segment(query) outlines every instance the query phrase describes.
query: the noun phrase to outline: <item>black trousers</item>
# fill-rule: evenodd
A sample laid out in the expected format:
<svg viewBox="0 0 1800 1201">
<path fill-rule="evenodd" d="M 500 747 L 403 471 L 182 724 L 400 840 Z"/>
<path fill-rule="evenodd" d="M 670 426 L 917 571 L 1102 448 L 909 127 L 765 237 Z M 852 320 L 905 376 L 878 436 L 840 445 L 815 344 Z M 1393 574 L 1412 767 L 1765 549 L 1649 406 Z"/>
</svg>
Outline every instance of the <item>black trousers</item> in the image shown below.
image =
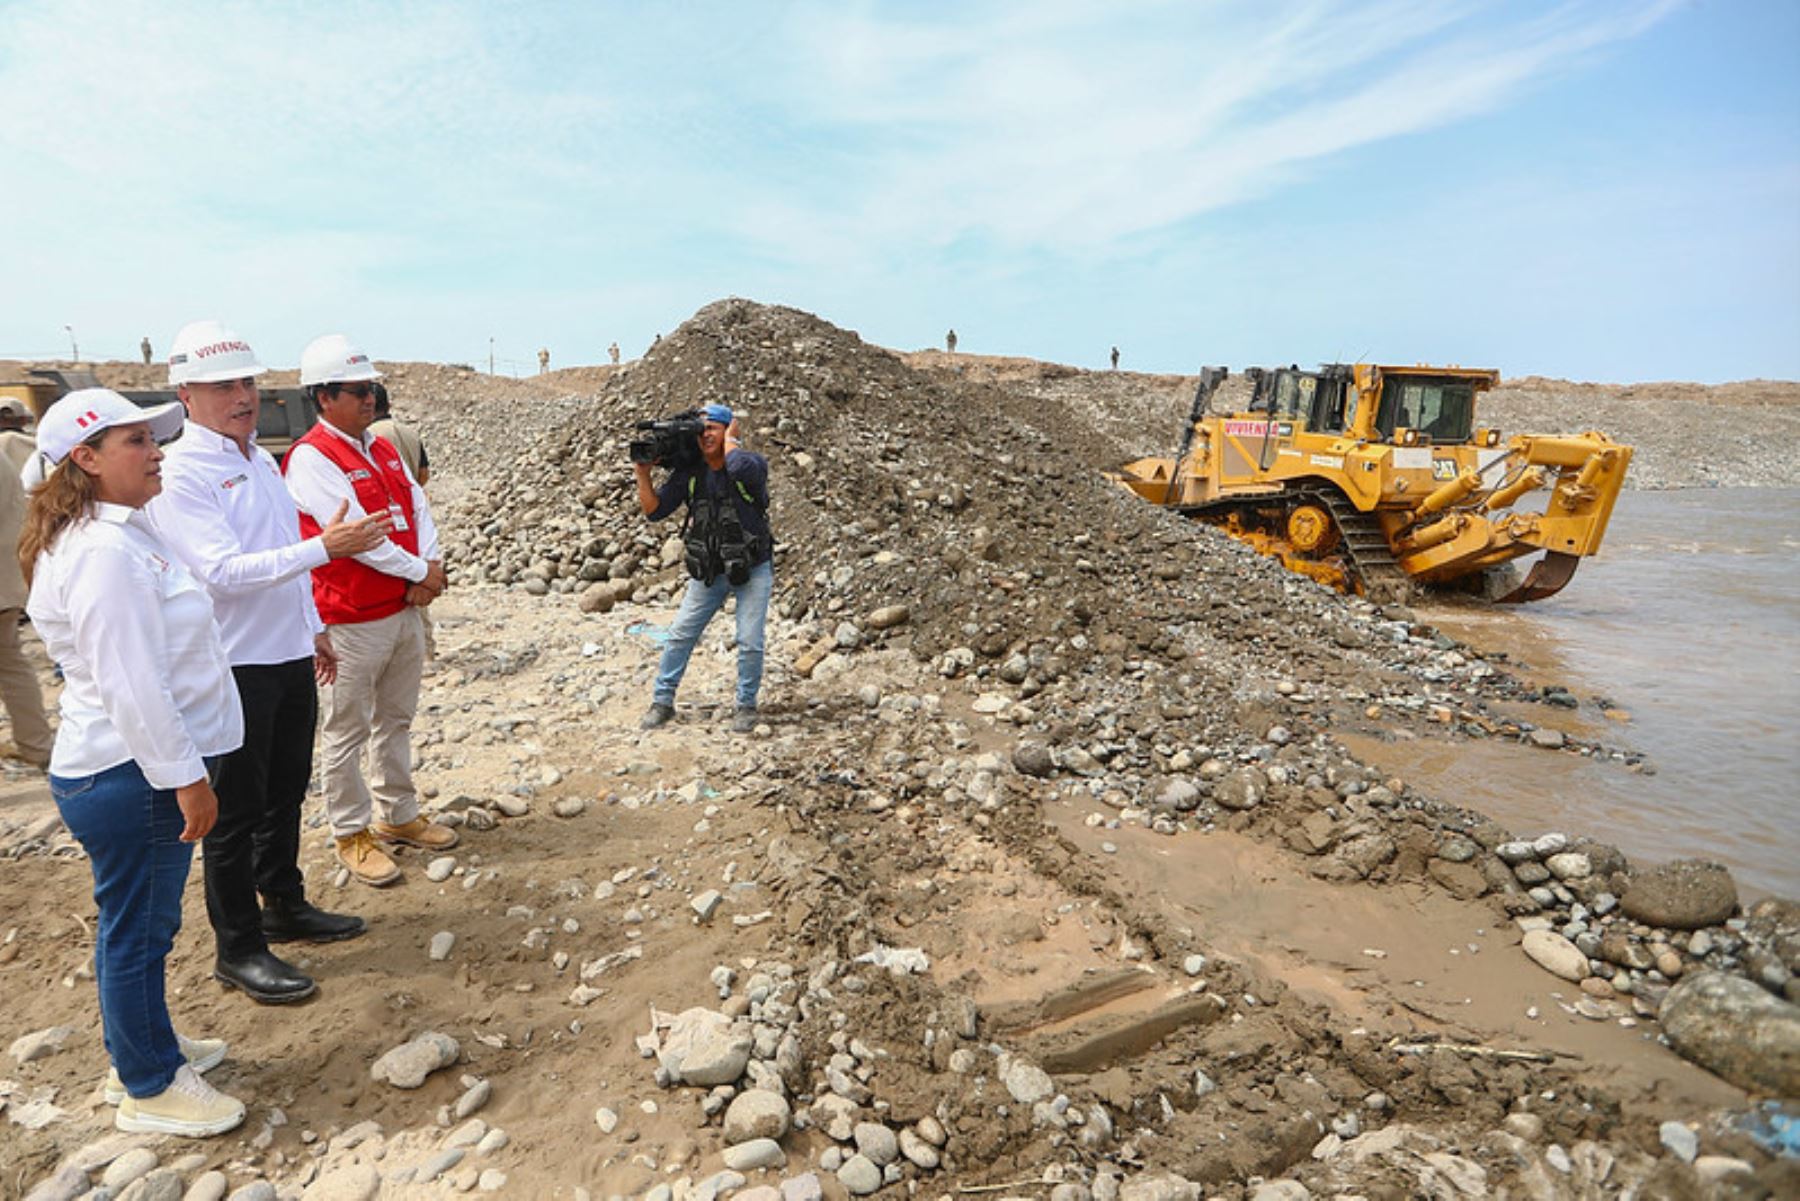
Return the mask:
<svg viewBox="0 0 1800 1201">
<path fill-rule="evenodd" d="M 219 803 L 218 821 L 203 840 L 205 895 L 220 958 L 233 959 L 267 950 L 258 895 L 277 900 L 298 900 L 304 897 L 303 877 L 297 865 L 302 807 L 310 775 L 318 702 L 311 657 L 280 664 L 234 667 L 233 672 L 241 698 L 245 730 L 244 745 L 222 759 L 215 788 Z"/>
</svg>

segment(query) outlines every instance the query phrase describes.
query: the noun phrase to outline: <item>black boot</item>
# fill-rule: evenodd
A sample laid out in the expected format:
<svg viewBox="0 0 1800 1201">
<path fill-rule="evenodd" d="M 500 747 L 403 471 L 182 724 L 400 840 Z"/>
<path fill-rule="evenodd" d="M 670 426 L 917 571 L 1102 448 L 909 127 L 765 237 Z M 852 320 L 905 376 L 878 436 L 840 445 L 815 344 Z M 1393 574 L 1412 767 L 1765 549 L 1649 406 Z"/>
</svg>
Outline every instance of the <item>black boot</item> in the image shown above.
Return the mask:
<svg viewBox="0 0 1800 1201">
<path fill-rule="evenodd" d="M 301 1001 L 316 992 L 316 985 L 310 977 L 265 950 L 229 960 L 221 957 L 215 961 L 214 977 L 228 987 L 243 991 L 255 1001 L 265 1004 L 283 1004 Z"/>
<path fill-rule="evenodd" d="M 323 943 L 339 941 L 359 936 L 366 931 L 364 920 L 357 916 L 335 914 L 322 910 L 301 897 L 292 900 L 273 898 L 265 899 L 260 923 L 266 939 L 270 943 L 300 941 Z"/>
</svg>

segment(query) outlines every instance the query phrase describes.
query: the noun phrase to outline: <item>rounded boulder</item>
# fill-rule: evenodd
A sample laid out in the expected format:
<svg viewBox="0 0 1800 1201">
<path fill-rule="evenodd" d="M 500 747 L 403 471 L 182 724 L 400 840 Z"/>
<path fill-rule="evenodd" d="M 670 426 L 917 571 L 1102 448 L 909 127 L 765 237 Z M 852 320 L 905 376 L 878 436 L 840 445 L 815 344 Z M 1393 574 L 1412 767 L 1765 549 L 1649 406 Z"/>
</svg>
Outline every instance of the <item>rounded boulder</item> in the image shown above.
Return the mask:
<svg viewBox="0 0 1800 1201">
<path fill-rule="evenodd" d="M 785 1098 L 769 1090 L 752 1088 L 739 1093 L 728 1106 L 723 1119 L 723 1135 L 728 1146 L 758 1139 L 778 1140 L 788 1132 L 792 1118 L 791 1107 Z"/>
<path fill-rule="evenodd" d="M 1736 912 L 1738 895 L 1732 875 L 1724 866 L 1710 861 L 1687 859 L 1665 863 L 1634 874 L 1620 901 L 1621 910 L 1629 918 L 1648 925 L 1674 929 L 1696 929 L 1721 924 Z"/>
<path fill-rule="evenodd" d="M 1800 1006 L 1777 997 L 1752 982 L 1721 972 L 1703 972 L 1688 976 L 1670 990 L 1663 1002 L 1658 1017 L 1669 1043 L 1678 1053 L 1739 1087 L 1780 1097 L 1800 1097 Z"/>
</svg>

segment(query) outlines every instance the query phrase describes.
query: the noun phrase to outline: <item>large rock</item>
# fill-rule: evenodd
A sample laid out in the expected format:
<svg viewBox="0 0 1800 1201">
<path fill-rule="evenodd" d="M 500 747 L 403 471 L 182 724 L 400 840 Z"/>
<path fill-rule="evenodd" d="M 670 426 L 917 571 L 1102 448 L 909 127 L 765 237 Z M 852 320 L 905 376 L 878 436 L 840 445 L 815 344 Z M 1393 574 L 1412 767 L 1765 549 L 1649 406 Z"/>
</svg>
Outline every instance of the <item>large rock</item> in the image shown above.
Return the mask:
<svg viewBox="0 0 1800 1201">
<path fill-rule="evenodd" d="M 1055 771 L 1055 763 L 1050 749 L 1042 743 L 1030 741 L 1023 741 L 1015 747 L 1012 757 L 1013 767 L 1022 774 L 1040 778 L 1050 776 Z"/>
<path fill-rule="evenodd" d="M 1022 1105 L 1027 1105 L 1049 1098 L 1055 1091 L 1053 1082 L 1048 1074 L 1036 1064 L 1022 1058 L 1008 1056 L 1004 1058 L 1000 1066 L 1001 1081 L 1014 1101 Z"/>
<path fill-rule="evenodd" d="M 827 1091 L 819 1095 L 811 1105 L 809 1115 L 811 1124 L 839 1142 L 849 1142 L 853 1137 L 855 1125 L 861 1110 L 856 1103 L 835 1093 Z"/>
<path fill-rule="evenodd" d="M 780 1144 L 771 1138 L 755 1138 L 729 1146 L 723 1151 L 723 1161 L 727 1167 L 735 1171 L 743 1172 L 784 1167 L 787 1160 Z"/>
<path fill-rule="evenodd" d="M 1649 925 L 1677 929 L 1694 929 L 1721 924 L 1735 913 L 1738 902 L 1737 890 L 1729 871 L 1720 864 L 1702 860 L 1676 860 L 1634 874 L 1621 899 L 1621 908 L 1626 916 Z"/>
<path fill-rule="evenodd" d="M 1230 773 L 1218 782 L 1215 787 L 1214 798 L 1221 807 L 1240 811 L 1255 808 L 1265 798 L 1267 790 L 1267 777 L 1260 771 L 1254 768 L 1240 768 Z"/>
<path fill-rule="evenodd" d="M 658 1054 L 659 1062 L 676 1081 L 692 1085 L 709 1086 L 735 1083 L 743 1074 L 753 1047 L 753 1036 L 747 1025 L 737 1023 L 721 1013 L 696 1006 L 677 1016 Z"/>
<path fill-rule="evenodd" d="M 380 1192 L 382 1181 L 377 1168 L 368 1164 L 352 1164 L 328 1170 L 306 1187 L 301 1196 L 303 1201 L 369 1201 Z"/>
<path fill-rule="evenodd" d="M 1359 878 L 1365 878 L 1395 857 L 1397 848 L 1393 840 L 1383 833 L 1377 831 L 1359 834 L 1342 842 L 1334 853 L 1334 857 L 1342 862 Z"/>
<path fill-rule="evenodd" d="M 881 1187 L 883 1180 L 882 1170 L 864 1155 L 856 1154 L 849 1157 L 837 1171 L 839 1181 L 849 1193 L 855 1196 L 864 1196 L 875 1192 Z"/>
<path fill-rule="evenodd" d="M 1590 966 L 1587 957 L 1568 939 L 1552 931 L 1539 929 L 1526 932 L 1521 943 L 1521 948 L 1527 956 L 1546 970 L 1566 980 L 1579 981 L 1590 975 Z"/>
<path fill-rule="evenodd" d="M 1720 972 L 1701 972 L 1683 979 L 1665 997 L 1659 1015 L 1665 1036 L 1678 1053 L 1742 1088 L 1786 1098 L 1800 1097 L 1800 1006 L 1776 997 L 1752 982 Z"/>
<path fill-rule="evenodd" d="M 19 1066 L 58 1052 L 74 1032 L 73 1027 L 58 1025 L 21 1036 L 13 1041 L 8 1052 Z"/>
<path fill-rule="evenodd" d="M 454 1038 L 436 1031 L 428 1031 L 382 1055 L 371 1067 L 372 1077 L 402 1089 L 415 1089 L 421 1086 L 430 1073 L 454 1063 L 460 1054 L 460 1047 Z"/>
<path fill-rule="evenodd" d="M 861 1122 L 855 1126 L 853 1137 L 858 1152 L 866 1156 L 879 1167 L 885 1167 L 899 1157 L 899 1143 L 894 1131 L 881 1122 Z"/>
<path fill-rule="evenodd" d="M 756 1139 L 779 1139 L 787 1133 L 791 1122 L 791 1107 L 785 1098 L 769 1090 L 747 1089 L 732 1100 L 723 1118 L 723 1135 L 728 1146 Z"/>
<path fill-rule="evenodd" d="M 1118 1201 L 1198 1201 L 1203 1194 L 1200 1186 L 1177 1175 L 1169 1173 L 1147 1174 L 1137 1176 L 1120 1186 L 1118 1193 Z"/>
</svg>

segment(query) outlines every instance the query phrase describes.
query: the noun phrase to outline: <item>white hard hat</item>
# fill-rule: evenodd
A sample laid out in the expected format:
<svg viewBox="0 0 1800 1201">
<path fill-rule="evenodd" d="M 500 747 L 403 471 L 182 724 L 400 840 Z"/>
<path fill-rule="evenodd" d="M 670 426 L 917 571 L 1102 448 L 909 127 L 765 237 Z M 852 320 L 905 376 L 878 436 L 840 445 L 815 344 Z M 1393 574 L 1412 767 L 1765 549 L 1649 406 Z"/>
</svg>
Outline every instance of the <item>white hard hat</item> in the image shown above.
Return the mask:
<svg viewBox="0 0 1800 1201">
<path fill-rule="evenodd" d="M 170 386 L 240 379 L 264 374 L 267 369 L 259 362 L 250 346 L 238 335 L 214 319 L 190 322 L 177 333 L 172 343 L 168 362 Z"/>
<path fill-rule="evenodd" d="M 38 422 L 37 449 L 53 465 L 60 463 L 74 448 L 103 430 L 117 426 L 148 422 L 153 437 L 159 443 L 168 441 L 180 433 L 185 421 L 184 407 L 179 401 L 141 408 L 116 392 L 106 388 L 92 388 L 73 391 L 58 399 Z"/>
<path fill-rule="evenodd" d="M 381 373 L 375 369 L 368 355 L 341 334 L 330 334 L 315 339 L 303 351 L 300 364 L 300 382 L 302 386 L 376 380 L 381 378 Z"/>
</svg>

